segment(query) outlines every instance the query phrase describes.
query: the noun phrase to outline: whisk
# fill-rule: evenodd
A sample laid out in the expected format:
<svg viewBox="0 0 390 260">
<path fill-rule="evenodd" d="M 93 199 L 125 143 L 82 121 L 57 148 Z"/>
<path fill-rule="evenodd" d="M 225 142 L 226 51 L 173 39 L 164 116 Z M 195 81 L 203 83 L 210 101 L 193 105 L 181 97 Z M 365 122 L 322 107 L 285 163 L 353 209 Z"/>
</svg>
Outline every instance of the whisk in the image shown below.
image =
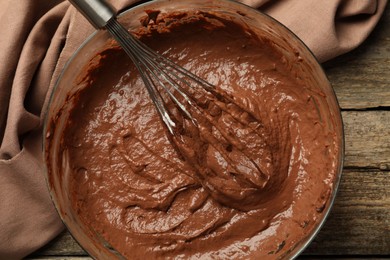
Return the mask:
<svg viewBox="0 0 390 260">
<path fill-rule="evenodd" d="M 254 159 L 240 138 L 245 138 L 245 134 L 241 133 L 239 138 L 236 131 L 244 129 L 248 135 L 263 135 L 261 125 L 251 114 L 240 108 L 227 93 L 218 90 L 211 84 L 149 48 L 127 30 L 117 21 L 115 9 L 103 0 L 69 0 L 90 22 L 96 29 L 106 29 L 117 41 L 134 63 L 161 118 L 169 132 L 169 138 L 184 160 L 188 161 L 198 174 L 196 176 L 205 188 L 209 190 L 212 196 L 220 202 L 244 210 L 250 209 L 261 200 L 261 190 L 266 188 L 270 176 L 269 169 L 265 169 L 259 161 Z M 227 163 L 224 167 L 220 167 L 216 170 L 207 166 L 206 159 L 207 149 L 211 145 L 216 153 L 222 156 Z M 235 129 L 218 126 L 214 122 L 223 112 L 230 117 Z M 265 160 L 269 160 L 269 156 L 265 156 Z"/>
</svg>

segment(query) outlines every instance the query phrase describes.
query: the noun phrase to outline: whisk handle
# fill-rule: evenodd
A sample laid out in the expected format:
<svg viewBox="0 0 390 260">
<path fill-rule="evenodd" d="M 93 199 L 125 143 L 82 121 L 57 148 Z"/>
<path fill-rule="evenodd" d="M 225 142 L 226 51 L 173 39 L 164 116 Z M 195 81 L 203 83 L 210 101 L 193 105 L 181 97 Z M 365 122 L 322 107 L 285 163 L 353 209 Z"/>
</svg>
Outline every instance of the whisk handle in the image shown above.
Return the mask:
<svg viewBox="0 0 390 260">
<path fill-rule="evenodd" d="M 69 2 L 79 10 L 89 21 L 96 29 L 101 29 L 106 26 L 107 22 L 116 15 L 116 11 L 114 7 L 105 1 L 103 0 L 69 0 Z"/>
</svg>

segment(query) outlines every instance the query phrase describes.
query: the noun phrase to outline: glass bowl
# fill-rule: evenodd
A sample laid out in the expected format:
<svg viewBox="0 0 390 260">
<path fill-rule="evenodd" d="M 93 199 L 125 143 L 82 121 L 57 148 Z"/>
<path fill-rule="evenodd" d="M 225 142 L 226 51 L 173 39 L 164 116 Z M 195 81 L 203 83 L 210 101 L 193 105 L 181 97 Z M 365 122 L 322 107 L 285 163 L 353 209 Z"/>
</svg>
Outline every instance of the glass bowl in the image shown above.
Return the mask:
<svg viewBox="0 0 390 260">
<path fill-rule="evenodd" d="M 199 0 L 195 1 L 185 0 L 177 1 L 164 0 L 148 2 L 134 7 L 120 14 L 119 21 L 132 31 L 140 26 L 140 21 L 145 15 L 145 10 L 159 10 L 163 13 L 197 10 L 222 14 L 241 24 L 245 24 L 255 32 L 267 37 L 284 56 L 288 65 L 295 73 L 303 75 L 307 84 L 316 88 L 325 93 L 325 98 L 317 102 L 323 102 L 324 106 L 328 108 L 326 120 L 330 129 L 337 135 L 337 161 L 335 161 L 337 172 L 333 180 L 333 189 L 326 207 L 315 227 L 302 240 L 298 241 L 280 257 L 288 259 L 293 258 L 300 254 L 318 232 L 326 218 L 334 201 L 342 170 L 344 147 L 344 139 L 341 115 L 335 94 L 321 67 L 313 55 L 303 43 L 290 31 L 278 22 L 266 15 L 245 5 L 233 1 L 219 0 Z M 66 65 L 53 91 L 46 116 L 44 131 L 44 157 L 46 161 L 46 178 L 51 196 L 60 216 L 72 235 L 85 250 L 93 257 L 97 259 L 110 259 L 114 257 L 121 258 L 123 257 L 100 236 L 92 231 L 81 222 L 71 205 L 69 192 L 69 166 L 66 162 L 66 154 L 61 149 L 63 131 L 68 119 L 70 111 L 74 104 L 68 98 L 78 93 L 84 86 L 77 84 L 80 71 L 91 61 L 96 54 L 103 50 L 112 39 L 106 31 L 97 31 L 90 36 L 74 54 Z M 300 62 L 296 62 L 298 52 L 301 58 Z"/>
</svg>

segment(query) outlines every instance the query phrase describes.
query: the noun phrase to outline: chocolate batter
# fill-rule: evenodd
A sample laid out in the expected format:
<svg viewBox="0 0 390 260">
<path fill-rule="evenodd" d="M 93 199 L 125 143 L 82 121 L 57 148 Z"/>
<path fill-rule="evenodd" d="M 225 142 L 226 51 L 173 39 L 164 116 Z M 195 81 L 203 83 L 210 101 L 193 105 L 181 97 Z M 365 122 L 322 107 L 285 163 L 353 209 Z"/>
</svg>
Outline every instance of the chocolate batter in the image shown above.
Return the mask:
<svg viewBox="0 0 390 260">
<path fill-rule="evenodd" d="M 201 13 L 177 13 L 143 21 L 144 27 L 137 32 L 140 38 L 150 46 L 216 86 L 217 90 L 227 96 L 226 111 L 209 104 L 203 107 L 212 120 L 204 123 L 206 129 L 218 143 L 208 142 L 200 132 L 187 126 L 186 142 L 173 145 L 133 64 L 119 47 L 112 45 L 97 55 L 80 78 L 79 84 L 85 84 L 86 88 L 73 98 L 77 101 L 69 120 L 63 139 L 63 151 L 67 153 L 72 171 L 70 185 L 72 205 L 83 223 L 100 236 L 124 257 L 132 259 L 187 258 L 237 259 L 244 258 L 262 259 L 282 257 L 290 251 L 315 228 L 329 202 L 337 166 L 338 140 L 334 132 L 330 131 L 323 119 L 328 116 L 318 100 L 324 98 L 324 94 L 305 84 L 300 77 L 291 72 L 282 55 L 276 51 L 271 43 L 238 24 L 213 15 Z M 225 130 L 233 139 L 222 135 Z"/>
</svg>

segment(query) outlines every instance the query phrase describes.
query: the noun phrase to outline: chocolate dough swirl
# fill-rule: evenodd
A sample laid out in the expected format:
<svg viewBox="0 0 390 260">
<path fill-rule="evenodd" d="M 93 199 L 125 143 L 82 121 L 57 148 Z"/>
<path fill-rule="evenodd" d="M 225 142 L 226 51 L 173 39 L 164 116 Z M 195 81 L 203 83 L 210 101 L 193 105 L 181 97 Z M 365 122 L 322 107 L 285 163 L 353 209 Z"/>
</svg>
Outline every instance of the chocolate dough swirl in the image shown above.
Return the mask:
<svg viewBox="0 0 390 260">
<path fill-rule="evenodd" d="M 275 161 L 272 164 L 273 152 L 279 155 L 284 153 L 280 150 L 279 141 L 280 135 L 275 136 L 274 142 L 265 138 L 272 134 L 267 132 L 260 120 L 253 116 L 250 111 L 243 109 L 229 96 L 223 90 L 203 88 L 194 83 L 191 87 L 184 86 L 192 105 L 188 106 L 184 98 L 178 95 L 179 101 L 186 106 L 186 110 L 189 116 L 175 105 L 171 103 L 168 109 L 171 113 L 176 125 L 174 133 L 167 135 L 173 145 L 189 166 L 193 168 L 194 176 L 199 182 L 217 202 L 235 209 L 246 211 L 262 207 L 262 203 L 269 200 L 277 190 L 271 187 L 281 187 L 286 178 L 288 164 L 284 162 L 283 169 L 273 169 L 281 166 L 283 161 Z M 272 172 L 280 172 L 277 178 L 272 176 Z M 288 140 L 284 140 L 284 145 L 290 145 Z M 277 158 L 289 157 L 288 153 Z"/>
<path fill-rule="evenodd" d="M 186 136 L 187 155 L 179 154 L 167 136 L 165 129 L 134 66 L 121 49 L 114 44 L 98 54 L 80 77 L 80 83 L 87 85 L 73 100 L 75 104 L 70 116 L 63 139 L 63 151 L 67 153 L 72 171 L 70 182 L 72 205 L 83 223 L 99 234 L 124 257 L 132 259 L 179 258 L 274 258 L 282 256 L 313 229 L 328 201 L 335 172 L 336 138 L 322 120 L 321 114 L 325 108 L 318 107 L 323 94 L 310 88 L 290 70 L 281 54 L 276 51 L 271 43 L 236 23 L 214 15 L 199 13 L 177 13 L 159 16 L 137 32 L 140 38 L 151 47 L 214 85 L 234 102 L 223 112 L 211 105 L 205 108 L 214 118 L 204 126 L 219 142 L 213 145 L 206 142 L 199 144 L 199 130 Z M 236 135 L 236 142 L 230 142 L 221 133 L 218 128 Z M 235 164 L 230 163 L 220 153 L 227 153 Z M 190 125 L 186 128 L 191 133 Z"/>
</svg>

